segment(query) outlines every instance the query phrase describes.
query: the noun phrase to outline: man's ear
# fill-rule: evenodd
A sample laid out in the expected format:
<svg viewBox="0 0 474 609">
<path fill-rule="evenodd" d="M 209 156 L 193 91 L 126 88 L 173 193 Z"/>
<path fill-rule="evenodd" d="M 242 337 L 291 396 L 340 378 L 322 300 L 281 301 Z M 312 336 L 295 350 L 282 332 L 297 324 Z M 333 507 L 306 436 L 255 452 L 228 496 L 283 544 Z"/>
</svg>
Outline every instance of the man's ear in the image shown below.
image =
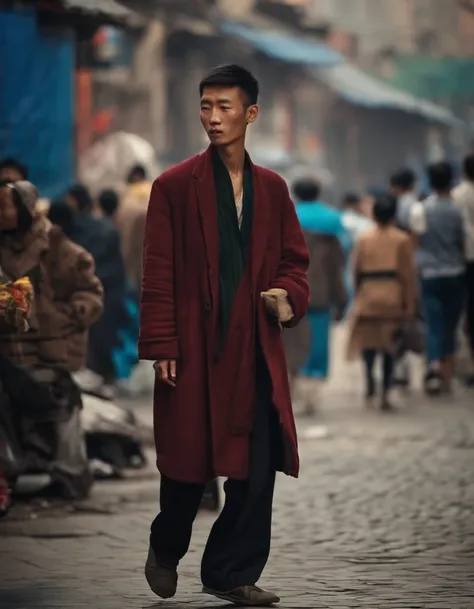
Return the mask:
<svg viewBox="0 0 474 609">
<path fill-rule="evenodd" d="M 247 124 L 253 123 L 257 118 L 258 116 L 259 111 L 259 107 L 255 104 L 248 107 L 247 112 Z"/>
</svg>

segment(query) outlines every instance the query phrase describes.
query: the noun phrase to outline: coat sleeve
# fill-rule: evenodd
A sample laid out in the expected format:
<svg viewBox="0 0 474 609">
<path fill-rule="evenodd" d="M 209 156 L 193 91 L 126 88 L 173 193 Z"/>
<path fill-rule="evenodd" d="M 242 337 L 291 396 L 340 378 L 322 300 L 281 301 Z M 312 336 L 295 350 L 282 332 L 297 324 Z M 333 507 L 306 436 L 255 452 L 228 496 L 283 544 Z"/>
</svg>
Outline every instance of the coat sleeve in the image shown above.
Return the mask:
<svg viewBox="0 0 474 609">
<path fill-rule="evenodd" d="M 155 180 L 152 190 L 146 218 L 143 251 L 143 272 L 141 298 L 140 334 L 138 346 L 140 359 L 156 360 L 179 359 L 179 349 L 176 324 L 174 273 L 174 243 L 170 204 L 160 182 Z"/>
<path fill-rule="evenodd" d="M 103 309 L 103 290 L 102 285 L 95 273 L 95 265 L 92 256 L 84 249 L 65 238 L 62 242 L 61 253 L 62 260 L 70 260 L 71 264 L 64 267 L 66 271 L 63 281 L 70 286 L 69 298 L 66 305 L 73 322 L 77 324 L 82 329 L 87 329 L 99 319 Z"/>
<path fill-rule="evenodd" d="M 307 275 L 309 264 L 309 254 L 305 239 L 298 218 L 294 204 L 290 198 L 286 184 L 283 198 L 281 212 L 281 257 L 275 278 L 271 283 L 270 288 L 280 288 L 286 290 L 288 294 L 288 298 L 295 317 L 286 325 L 294 326 L 305 316 L 309 303 L 309 286 Z"/>
<path fill-rule="evenodd" d="M 417 300 L 417 274 L 414 256 L 414 249 L 411 241 L 408 237 L 400 244 L 399 257 L 399 275 L 402 288 L 403 307 L 405 314 L 409 320 L 415 316 Z"/>
</svg>

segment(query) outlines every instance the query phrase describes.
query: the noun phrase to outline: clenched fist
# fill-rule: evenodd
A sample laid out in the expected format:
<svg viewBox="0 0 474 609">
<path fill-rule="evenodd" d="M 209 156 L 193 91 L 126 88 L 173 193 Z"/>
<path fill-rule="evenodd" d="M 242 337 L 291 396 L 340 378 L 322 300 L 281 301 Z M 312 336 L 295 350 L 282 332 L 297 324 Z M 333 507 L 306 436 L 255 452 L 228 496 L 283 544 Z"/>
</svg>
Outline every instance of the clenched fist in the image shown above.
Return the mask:
<svg viewBox="0 0 474 609">
<path fill-rule="evenodd" d="M 172 387 L 176 387 L 176 360 L 162 360 L 154 363 L 154 367 L 156 374 L 157 378 L 159 381 Z"/>
<path fill-rule="evenodd" d="M 260 293 L 268 312 L 277 319 L 279 323 L 288 323 L 294 316 L 291 306 L 288 300 L 288 294 L 286 290 L 279 288 L 271 288 L 273 289 Z"/>
</svg>

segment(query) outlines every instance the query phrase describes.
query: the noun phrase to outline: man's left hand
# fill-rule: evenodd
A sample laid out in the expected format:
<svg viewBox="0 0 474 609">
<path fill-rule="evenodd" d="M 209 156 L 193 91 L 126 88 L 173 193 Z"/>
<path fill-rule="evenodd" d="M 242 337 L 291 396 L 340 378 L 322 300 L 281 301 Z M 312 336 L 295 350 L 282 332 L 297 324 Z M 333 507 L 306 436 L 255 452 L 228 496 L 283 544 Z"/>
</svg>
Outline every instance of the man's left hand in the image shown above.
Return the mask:
<svg viewBox="0 0 474 609">
<path fill-rule="evenodd" d="M 261 295 L 268 312 L 277 319 L 279 323 L 283 324 L 289 322 L 294 316 L 291 306 L 288 300 L 288 294 L 286 290 L 279 288 L 273 288 L 261 293 Z"/>
</svg>

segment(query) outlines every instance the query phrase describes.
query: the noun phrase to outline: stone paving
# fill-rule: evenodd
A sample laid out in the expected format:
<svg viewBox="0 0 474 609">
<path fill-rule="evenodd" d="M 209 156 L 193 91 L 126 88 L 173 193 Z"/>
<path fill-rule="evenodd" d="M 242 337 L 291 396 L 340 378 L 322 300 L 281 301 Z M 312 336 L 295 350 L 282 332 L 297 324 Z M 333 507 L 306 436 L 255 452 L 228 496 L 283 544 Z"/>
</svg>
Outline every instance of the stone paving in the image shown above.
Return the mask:
<svg viewBox="0 0 474 609">
<path fill-rule="evenodd" d="M 282 609 L 310 608 L 315 609 L 474 609 L 474 394 L 459 390 L 453 399 L 427 402 L 416 388 L 411 395 L 402 396 L 403 408 L 393 416 L 364 410 L 360 397 L 361 389 L 358 365 L 347 365 L 341 356 L 342 338 L 337 332 L 333 381 L 324 389 L 323 406 L 313 421 L 299 421 L 302 467 L 299 481 L 281 476 L 278 481 L 274 515 L 273 551 L 261 583 L 282 595 Z M 178 595 L 172 601 L 160 602 L 148 590 L 142 574 L 149 523 L 156 510 L 157 483 L 154 476 L 131 482 L 97 485 L 93 504 L 83 511 L 52 513 L 24 522 L 12 518 L 0 523 L 0 609 L 126 609 L 214 608 L 226 606 L 200 593 L 199 560 L 214 515 L 203 513 L 197 520 L 191 550 L 181 566 Z M 328 432 L 324 439 L 311 439 L 310 425 L 325 424 Z"/>
</svg>

